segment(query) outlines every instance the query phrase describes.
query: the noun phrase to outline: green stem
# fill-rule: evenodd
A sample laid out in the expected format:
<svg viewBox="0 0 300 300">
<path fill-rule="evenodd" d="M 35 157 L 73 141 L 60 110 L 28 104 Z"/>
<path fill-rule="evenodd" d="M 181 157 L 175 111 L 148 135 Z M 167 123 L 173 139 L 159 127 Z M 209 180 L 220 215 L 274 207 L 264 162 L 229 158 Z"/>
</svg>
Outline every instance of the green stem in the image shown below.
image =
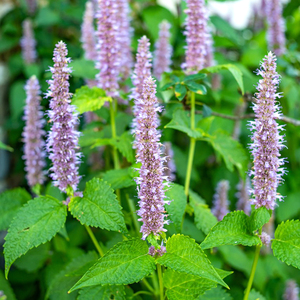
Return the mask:
<svg viewBox="0 0 300 300">
<path fill-rule="evenodd" d="M 159 295 L 159 288 L 158 279 L 156 273 L 157 272 L 153 272 L 152 275 L 151 279 L 152 279 L 153 286 L 155 290 L 155 295 Z"/>
<path fill-rule="evenodd" d="M 138 235 L 140 235 L 140 228 L 137 217 L 136 210 L 133 200 L 129 198 L 128 194 L 126 194 L 126 197 L 130 211 L 130 212 L 132 215 L 133 223 L 135 228 Z"/>
<path fill-rule="evenodd" d="M 244 300 L 248 300 L 248 299 L 251 289 L 254 278 L 257 265 L 259 257 L 261 246 L 262 245 L 257 245 L 256 247 L 254 259 L 252 267 L 251 272 L 247 286 L 246 290 L 245 291 Z M 262 232 L 261 228 L 259 234 L 261 234 L 261 230 Z"/>
<path fill-rule="evenodd" d="M 148 288 L 151 293 L 152 291 L 152 294 L 155 294 L 155 292 L 151 285 L 150 285 L 146 279 L 145 277 L 143 280 L 142 278 L 142 283 Z"/>
<path fill-rule="evenodd" d="M 100 246 L 93 233 L 89 226 L 85 225 L 84 225 L 92 241 L 100 256 L 103 257 L 104 254 L 103 251 Z"/>
<path fill-rule="evenodd" d="M 134 292 L 133 297 L 140 295 L 140 294 L 153 295 L 152 293 L 145 291 L 140 291 L 135 293 Z"/>
<path fill-rule="evenodd" d="M 157 271 L 159 283 L 160 291 L 160 300 L 164 300 L 164 293 L 163 280 L 161 266 L 160 264 L 157 264 Z"/>
</svg>

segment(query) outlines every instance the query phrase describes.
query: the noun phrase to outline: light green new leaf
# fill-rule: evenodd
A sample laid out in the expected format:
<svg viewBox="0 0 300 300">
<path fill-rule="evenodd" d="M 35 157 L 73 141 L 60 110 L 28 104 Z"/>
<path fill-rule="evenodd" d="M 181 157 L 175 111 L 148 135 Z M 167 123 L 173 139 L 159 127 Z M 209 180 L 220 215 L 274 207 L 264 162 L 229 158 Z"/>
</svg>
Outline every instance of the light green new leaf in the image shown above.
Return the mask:
<svg viewBox="0 0 300 300">
<path fill-rule="evenodd" d="M 166 253 L 161 257 L 157 259 L 157 263 L 165 266 L 175 271 L 181 272 L 197 276 L 208 279 L 224 286 L 228 287 L 226 283 L 222 279 L 213 267 L 203 251 L 199 245 L 194 240 L 187 236 L 181 235 L 174 235 L 170 238 L 169 238 L 166 244 Z"/>
<path fill-rule="evenodd" d="M 252 235 L 249 229 L 249 217 L 242 211 L 235 211 L 226 215 L 223 220 L 217 223 L 211 230 L 205 239 L 201 244 L 201 249 L 206 249 L 216 247 L 223 245 L 236 245 L 241 244 L 245 246 L 252 246 L 261 244 L 259 237 Z"/>
<path fill-rule="evenodd" d="M 5 271 L 6 277 L 13 262 L 19 257 L 25 254 L 29 250 L 42 244 L 52 239 L 63 226 L 65 224 L 67 212 L 67 207 L 61 202 L 56 199 L 49 196 L 41 196 L 32 200 L 31 200 L 18 211 L 9 228 L 8 233 L 5 238 L 6 241 L 4 245 L 5 267 Z"/>
<path fill-rule="evenodd" d="M 110 170 L 106 172 L 105 172 L 103 176 L 103 180 L 109 183 L 114 190 L 118 189 L 127 188 L 125 187 L 135 186 L 136 184 L 132 176 L 131 168 L 125 168 L 123 169 Z"/>
<path fill-rule="evenodd" d="M 103 286 L 98 286 L 88 287 L 83 289 L 79 291 L 79 295 L 77 299 L 78 300 L 90 300 L 94 299 L 101 300 L 106 300 L 110 299 L 117 300 L 126 300 L 125 295 L 125 287 L 122 285 L 117 286 L 115 285 L 107 285 Z"/>
<path fill-rule="evenodd" d="M 280 260 L 299 269 L 300 269 L 300 259 L 299 261 L 300 253 L 300 220 L 289 220 L 285 222 L 282 222 L 277 228 L 275 232 L 275 237 L 272 241 L 272 247 L 274 255 Z"/>
<path fill-rule="evenodd" d="M 204 295 L 200 295 L 197 299 L 198 300 L 233 300 L 231 296 L 227 293 L 228 292 L 220 287 L 217 287 L 211 290 L 207 291 L 206 291 Z"/>
<path fill-rule="evenodd" d="M 174 223 L 176 229 L 179 231 L 181 230 L 182 223 L 185 210 L 187 202 L 187 198 L 184 191 L 184 187 L 178 184 L 171 183 L 170 186 L 165 193 L 167 198 L 167 200 L 171 201 L 170 205 L 165 204 L 165 209 L 166 209 L 169 215 L 170 220 Z"/>
<path fill-rule="evenodd" d="M 148 246 L 146 242 L 138 238 L 138 239 L 127 240 L 117 244 L 111 249 L 91 268 L 84 275 L 71 289 L 70 292 L 80 288 L 98 285 L 104 285 L 108 284 L 115 285 L 125 285 L 134 283 L 139 281 L 152 272 L 155 268 L 154 258 L 148 254 Z"/>
<path fill-rule="evenodd" d="M 85 112 L 98 110 L 99 109 L 104 105 L 104 103 L 108 101 L 111 102 L 111 97 L 106 96 L 106 95 L 105 91 L 97 87 L 94 87 L 90 88 L 87 86 L 82 86 L 81 88 L 77 89 L 72 99 L 72 104 L 76 106 L 79 113 L 81 114 Z"/>
<path fill-rule="evenodd" d="M 0 149 L 2 149 L 12 152 L 14 151 L 12 147 L 9 146 L 4 144 L 4 143 L 0 141 Z"/>
<path fill-rule="evenodd" d="M 258 209 L 254 209 L 251 214 L 250 217 L 249 224 L 250 228 L 249 228 L 251 232 L 253 232 L 260 229 L 265 224 L 270 220 L 272 213 L 271 209 L 269 212 L 265 207 L 261 207 Z"/>
<path fill-rule="evenodd" d="M 112 189 L 109 184 L 102 180 L 97 178 L 93 178 L 92 180 L 86 183 L 86 187 L 83 193 L 83 197 L 75 197 L 71 199 L 69 206 L 70 211 L 73 216 L 79 220 L 82 224 L 90 226 L 97 227 L 104 229 L 116 231 L 126 231 L 126 228 L 123 214 L 121 210 L 122 209 L 117 200 L 113 190 Z"/>
<path fill-rule="evenodd" d="M 0 230 L 7 230 L 12 220 L 17 212 L 21 207 L 26 202 L 31 199 L 31 196 L 25 189 L 21 188 L 14 188 L 16 189 L 8 190 L 0 194 Z"/>
</svg>

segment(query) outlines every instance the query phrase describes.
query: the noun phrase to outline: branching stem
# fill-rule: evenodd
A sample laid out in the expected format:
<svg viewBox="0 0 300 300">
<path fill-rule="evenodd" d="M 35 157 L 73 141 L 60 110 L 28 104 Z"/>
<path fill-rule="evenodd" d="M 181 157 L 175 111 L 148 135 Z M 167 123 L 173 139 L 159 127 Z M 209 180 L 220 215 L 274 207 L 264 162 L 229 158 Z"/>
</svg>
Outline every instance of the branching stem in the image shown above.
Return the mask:
<svg viewBox="0 0 300 300">
<path fill-rule="evenodd" d="M 103 257 L 104 254 L 103 251 L 100 246 L 94 234 L 90 228 L 89 226 L 85 225 L 84 225 L 92 241 L 100 256 L 101 257 Z"/>
</svg>

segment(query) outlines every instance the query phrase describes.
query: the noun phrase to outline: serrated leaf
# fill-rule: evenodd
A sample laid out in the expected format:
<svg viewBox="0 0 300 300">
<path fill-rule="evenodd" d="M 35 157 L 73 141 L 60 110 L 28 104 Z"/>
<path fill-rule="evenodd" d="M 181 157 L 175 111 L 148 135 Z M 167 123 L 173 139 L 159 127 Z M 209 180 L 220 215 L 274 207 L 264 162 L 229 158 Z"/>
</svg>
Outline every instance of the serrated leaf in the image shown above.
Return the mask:
<svg viewBox="0 0 300 300">
<path fill-rule="evenodd" d="M 116 138 L 117 139 L 112 139 L 112 140 L 111 144 L 117 148 L 127 160 L 129 162 L 133 163 L 135 160 L 135 154 L 132 146 L 133 142 L 133 136 L 127 131 L 128 132 L 124 132 L 121 136 Z"/>
<path fill-rule="evenodd" d="M 249 298 L 249 300 L 266 300 L 266 298 L 260 294 L 260 293 L 253 289 L 250 291 Z"/>
<path fill-rule="evenodd" d="M 187 198 L 184 191 L 184 187 L 178 184 L 171 183 L 169 188 L 168 189 L 165 193 L 167 198 L 167 200 L 171 200 L 171 201 L 170 205 L 165 205 L 165 209 L 166 209 L 169 215 L 170 220 L 173 222 L 177 230 L 180 231 L 181 229 L 184 214 L 187 202 Z"/>
<path fill-rule="evenodd" d="M 131 168 L 123 168 L 125 169 L 111 170 L 105 172 L 103 176 L 103 180 L 109 183 L 114 190 L 118 189 L 127 188 L 125 187 L 135 186 L 136 184 L 132 176 Z"/>
<path fill-rule="evenodd" d="M 207 75 L 203 73 L 199 73 L 197 74 L 193 74 L 185 76 L 183 79 L 184 82 L 192 81 L 196 81 L 199 80 L 204 79 Z"/>
<path fill-rule="evenodd" d="M 202 95 L 206 95 L 207 93 L 206 87 L 205 86 L 192 81 L 190 82 L 186 82 L 185 85 L 189 90 L 197 94 Z"/>
<path fill-rule="evenodd" d="M 182 101 L 184 98 L 187 92 L 187 90 L 185 86 L 181 84 L 176 84 L 175 87 L 175 95 L 178 100 Z"/>
<path fill-rule="evenodd" d="M 97 178 L 93 178 L 92 180 L 86 183 L 86 187 L 83 193 L 83 197 L 76 197 L 72 198 L 69 207 L 71 214 L 81 222 L 81 224 L 84 224 L 88 226 L 98 227 L 103 229 L 126 232 L 126 228 L 123 214 L 121 210 L 122 209 L 112 189 L 109 184 L 102 180 Z"/>
<path fill-rule="evenodd" d="M 205 291 L 217 286 L 217 283 L 207 279 L 198 277 L 193 275 L 177 272 L 170 269 L 166 269 L 163 280 L 164 284 L 167 289 L 166 294 L 169 300 L 187 300 L 194 299 L 198 296 L 204 293 Z M 221 270 L 216 269 L 222 279 L 231 274 L 233 272 L 228 272 Z"/>
<path fill-rule="evenodd" d="M 14 188 L 16 189 L 8 190 L 0 194 L 0 230 L 7 230 L 12 220 L 17 212 L 21 207 L 26 202 L 31 199 L 31 196 L 25 189 L 21 188 Z"/>
<path fill-rule="evenodd" d="M 12 152 L 15 150 L 13 148 L 7 145 L 0 141 L 0 149 L 2 149 Z"/>
<path fill-rule="evenodd" d="M 222 287 L 217 287 L 213 289 L 206 292 L 205 293 L 205 294 L 198 297 L 197 300 L 232 300 L 232 297 L 228 294 L 226 290 L 221 288 Z"/>
<path fill-rule="evenodd" d="M 251 213 L 249 221 L 250 231 L 253 232 L 260 229 L 265 224 L 270 220 L 272 213 L 271 209 L 269 212 L 265 207 L 261 207 L 258 209 L 254 209 Z"/>
<path fill-rule="evenodd" d="M 125 295 L 125 289 L 123 285 L 115 286 L 117 285 L 108 285 L 104 286 L 98 286 L 88 287 L 81 290 L 79 292 L 78 300 L 90 300 L 94 299 L 101 300 L 106 300 L 110 299 L 117 300 L 126 300 Z"/>
<path fill-rule="evenodd" d="M 76 59 L 72 61 L 69 65 L 72 69 L 72 76 L 74 77 L 78 77 L 86 79 L 95 79 L 96 74 L 99 72 L 96 68 L 95 70 L 95 62 L 90 60 L 87 60 L 82 58 L 80 59 Z"/>
<path fill-rule="evenodd" d="M 74 95 L 73 96 L 72 100 L 72 104 L 76 106 L 78 112 L 81 114 L 85 112 L 98 110 L 99 109 L 103 106 L 105 102 L 110 102 L 112 101 L 111 97 L 106 96 L 106 95 L 105 91 L 97 87 L 94 87 L 90 88 L 87 86 L 82 86 L 82 87 L 76 90 Z"/>
<path fill-rule="evenodd" d="M 228 214 L 224 217 L 222 221 L 218 222 L 211 230 L 205 239 L 201 244 L 201 249 L 206 249 L 216 247 L 223 245 L 236 245 L 241 244 L 245 246 L 249 246 L 260 245 L 261 242 L 258 236 L 254 236 L 249 229 L 249 217 L 242 211 L 235 211 Z"/>
<path fill-rule="evenodd" d="M 5 267 L 6 277 L 13 262 L 19 257 L 25 254 L 29 250 L 42 244 L 52 239 L 63 226 L 65 224 L 67 212 L 67 207 L 56 199 L 49 196 L 41 196 L 32 200 L 31 200 L 18 211 L 9 228 L 8 233 L 5 238 L 6 241 L 4 245 Z"/>
<path fill-rule="evenodd" d="M 139 281 L 152 272 L 155 268 L 154 258 L 148 254 L 148 246 L 146 242 L 140 239 L 134 239 L 121 242 L 116 245 L 106 253 L 103 257 L 99 259 L 97 263 L 71 288 L 70 292 L 80 288 L 91 286 L 108 284 L 115 285 L 125 285 L 134 283 Z"/>
<path fill-rule="evenodd" d="M 211 280 L 226 287 L 228 287 L 226 283 L 222 279 L 213 267 L 203 251 L 199 245 L 194 240 L 189 237 L 182 235 L 174 235 L 170 238 L 169 238 L 166 244 L 166 253 L 161 257 L 157 259 L 158 263 L 167 267 L 175 271 L 182 272 Z"/>
<path fill-rule="evenodd" d="M 299 269 L 300 269 L 300 259 L 299 261 L 300 253 L 300 220 L 289 220 L 285 222 L 282 222 L 277 228 L 275 232 L 275 237 L 272 241 L 272 247 L 274 255 L 280 260 Z"/>
</svg>

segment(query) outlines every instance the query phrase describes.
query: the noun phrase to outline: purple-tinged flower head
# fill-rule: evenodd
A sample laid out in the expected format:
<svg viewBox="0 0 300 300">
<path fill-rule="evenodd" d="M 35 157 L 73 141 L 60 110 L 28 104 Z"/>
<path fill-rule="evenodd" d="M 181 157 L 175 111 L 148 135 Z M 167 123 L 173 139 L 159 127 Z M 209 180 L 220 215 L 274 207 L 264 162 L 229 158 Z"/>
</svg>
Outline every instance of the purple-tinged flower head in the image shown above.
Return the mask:
<svg viewBox="0 0 300 300">
<path fill-rule="evenodd" d="M 269 247 L 271 242 L 271 238 L 269 234 L 263 231 L 259 236 L 263 245 L 266 245 L 264 246 Z"/>
<path fill-rule="evenodd" d="M 184 32 L 186 36 L 186 42 L 187 42 L 185 58 L 185 63 L 183 63 L 182 68 L 185 69 L 187 74 L 193 74 L 198 72 L 204 68 L 205 63 L 206 51 L 206 47 L 208 35 L 207 27 L 208 15 L 204 0 L 186 0 L 187 4 L 187 8 L 185 11 L 187 15 L 185 26 L 186 28 Z"/>
<path fill-rule="evenodd" d="M 176 166 L 174 160 L 174 153 L 173 151 L 171 142 L 165 142 L 163 143 L 164 147 L 164 153 L 166 160 L 164 164 L 164 176 L 166 176 L 169 180 L 170 181 L 175 181 L 176 177 L 175 172 L 176 174 Z"/>
<path fill-rule="evenodd" d="M 155 44 L 155 48 L 153 66 L 153 72 L 154 74 L 157 78 L 159 80 L 161 79 L 161 75 L 165 72 L 169 72 L 171 71 L 170 66 L 172 62 L 171 59 L 173 50 L 171 45 L 170 42 L 170 30 L 171 26 L 169 22 L 165 21 L 162 21 L 159 26 L 159 37 L 156 43 Z"/>
<path fill-rule="evenodd" d="M 269 49 L 273 51 L 277 56 L 283 55 L 286 51 L 285 44 L 285 27 L 284 20 L 282 14 L 282 5 L 280 0 L 268 0 L 266 3 L 266 14 L 268 26 L 267 35 Z"/>
<path fill-rule="evenodd" d="M 205 44 L 206 49 L 205 52 L 206 52 L 205 56 L 205 60 L 204 67 L 210 67 L 214 65 L 214 54 L 213 41 L 211 33 L 208 27 L 207 28 L 207 34 Z"/>
<path fill-rule="evenodd" d="M 241 210 L 245 212 L 245 214 L 250 215 L 251 211 L 250 192 L 251 187 L 250 182 L 250 178 L 247 176 L 246 180 L 240 179 L 240 181 L 237 186 L 238 193 L 237 191 L 236 196 L 238 200 L 236 206 L 237 210 Z"/>
<path fill-rule="evenodd" d="M 157 250 L 154 246 L 151 246 L 150 245 L 149 250 L 148 254 L 152 256 L 155 256 L 157 253 L 157 256 L 163 256 L 164 253 L 166 253 L 166 247 L 164 246 L 162 246 L 158 249 Z"/>
<path fill-rule="evenodd" d="M 167 179 L 163 174 L 163 161 L 160 140 L 160 134 L 157 129 L 159 122 L 157 112 L 161 112 L 161 108 L 158 104 L 158 100 L 155 95 L 156 93 L 156 85 L 154 79 L 150 77 L 144 81 L 143 93 L 141 98 L 136 98 L 135 102 L 139 105 L 140 109 L 136 118 L 137 124 L 135 131 L 135 147 L 137 150 L 137 163 L 141 163 L 141 167 L 139 170 L 139 176 L 136 180 L 138 187 L 139 204 L 140 208 L 137 213 L 141 217 L 138 221 L 142 221 L 141 231 L 144 239 L 151 234 L 158 236 L 160 232 L 167 231 L 162 227 L 169 222 L 164 218 L 166 217 L 164 205 L 170 202 L 163 200 L 166 198 L 164 188 L 169 182 L 162 182 Z"/>
<path fill-rule="evenodd" d="M 132 81 L 134 86 L 132 90 L 131 97 L 133 99 L 142 99 L 143 86 L 145 79 L 151 77 L 151 70 L 152 64 L 151 62 L 152 56 L 150 52 L 150 44 L 149 39 L 144 35 L 138 42 L 138 47 L 136 57 L 136 61 L 134 71 L 132 75 Z M 140 106 L 139 108 L 140 103 L 138 101 L 134 101 L 134 107 L 133 109 L 134 117 L 132 125 L 133 131 L 134 131 L 137 125 L 136 122 L 137 115 L 140 110 Z"/>
<path fill-rule="evenodd" d="M 37 0 L 26 0 L 27 4 L 27 9 L 30 14 L 34 14 L 37 8 Z"/>
<path fill-rule="evenodd" d="M 258 69 L 257 74 L 262 76 L 258 83 L 255 103 L 253 105 L 253 109 L 255 113 L 255 120 L 249 122 L 250 129 L 253 133 L 251 138 L 253 142 L 250 147 L 254 160 L 254 166 L 249 175 L 255 175 L 252 180 L 253 190 L 251 190 L 254 198 L 251 202 L 258 208 L 263 206 L 274 211 L 276 204 L 276 199 L 282 201 L 284 197 L 277 193 L 277 188 L 285 171 L 281 166 L 285 163 L 285 158 L 280 158 L 280 151 L 283 147 L 284 136 L 279 133 L 283 130 L 283 126 L 277 124 L 276 119 L 280 119 L 281 115 L 280 109 L 276 99 L 282 96 L 276 91 L 280 80 L 279 75 L 276 71 L 276 57 L 271 51 L 264 58 L 260 69 Z"/>
<path fill-rule="evenodd" d="M 229 208 L 228 210 L 229 204 L 228 198 L 229 182 L 226 180 L 221 180 L 217 185 L 215 194 L 214 195 L 213 206 L 211 210 L 211 211 L 217 218 L 220 222 L 224 217 L 225 215 L 229 213 Z"/>
<path fill-rule="evenodd" d="M 75 106 L 71 105 L 71 95 L 69 92 L 69 83 L 68 81 L 72 70 L 68 66 L 71 60 L 67 57 L 68 51 L 65 43 L 61 41 L 55 47 L 53 56 L 54 66 L 49 68 L 52 73 L 52 80 L 48 80 L 49 88 L 46 97 L 50 97 L 50 109 L 48 113 L 52 126 L 48 136 L 47 147 L 49 157 L 53 164 L 53 165 L 50 169 L 51 173 L 50 176 L 54 181 L 54 185 L 59 187 L 61 191 L 66 192 L 66 188 L 70 187 L 76 192 L 80 177 L 78 174 L 78 169 L 80 162 L 81 153 L 76 153 L 76 149 L 78 149 L 78 138 L 80 134 L 75 128 L 78 123 L 78 114 L 75 110 Z"/>
<path fill-rule="evenodd" d="M 35 47 L 36 47 L 36 41 L 34 38 L 34 33 L 32 28 L 32 24 L 31 20 L 27 19 L 23 21 L 23 35 L 20 41 L 21 46 L 22 50 L 22 55 L 23 59 L 26 64 L 31 64 L 35 62 L 36 60 L 37 55 Z"/>
<path fill-rule="evenodd" d="M 43 169 L 45 166 L 45 154 L 44 150 L 45 144 L 43 137 L 45 135 L 45 131 L 43 129 L 44 124 L 43 115 L 41 104 L 41 95 L 40 86 L 36 76 L 32 76 L 27 82 L 25 86 L 26 96 L 26 104 L 24 112 L 25 127 L 23 133 L 22 133 L 24 145 L 24 154 L 23 159 L 25 160 L 25 164 L 26 178 L 29 186 L 33 187 L 37 184 L 43 184 L 45 180 Z"/>
<path fill-rule="evenodd" d="M 120 27 L 117 18 L 117 5 L 115 1 L 111 0 L 98 0 L 98 9 L 96 14 L 97 26 L 96 36 L 98 41 L 97 46 L 98 55 L 96 65 L 96 69 L 101 70 L 96 76 L 98 83 L 98 87 L 99 87 L 106 91 L 107 95 L 111 97 L 117 97 L 119 94 L 118 90 L 119 86 L 118 82 L 119 78 L 120 62 L 119 58 L 120 44 L 118 43 L 118 39 Z"/>
<path fill-rule="evenodd" d="M 283 297 L 284 300 L 299 300 L 299 288 L 295 280 L 287 280 L 286 284 L 286 288 Z"/>
<path fill-rule="evenodd" d="M 133 33 L 133 29 L 130 25 L 131 20 L 130 15 L 129 0 L 115 0 L 118 7 L 117 12 L 117 20 L 119 24 L 118 37 L 118 42 L 120 46 L 119 50 L 120 68 L 120 72 L 122 75 L 122 79 L 126 80 L 130 75 L 133 65 L 133 58 L 131 46 L 131 41 Z"/>
<path fill-rule="evenodd" d="M 96 42 L 94 24 L 94 13 L 93 4 L 91 1 L 87 1 L 86 4 L 85 9 L 82 26 L 81 29 L 81 38 L 82 46 L 84 50 L 84 56 L 86 59 L 95 61 L 97 59 Z"/>
</svg>

